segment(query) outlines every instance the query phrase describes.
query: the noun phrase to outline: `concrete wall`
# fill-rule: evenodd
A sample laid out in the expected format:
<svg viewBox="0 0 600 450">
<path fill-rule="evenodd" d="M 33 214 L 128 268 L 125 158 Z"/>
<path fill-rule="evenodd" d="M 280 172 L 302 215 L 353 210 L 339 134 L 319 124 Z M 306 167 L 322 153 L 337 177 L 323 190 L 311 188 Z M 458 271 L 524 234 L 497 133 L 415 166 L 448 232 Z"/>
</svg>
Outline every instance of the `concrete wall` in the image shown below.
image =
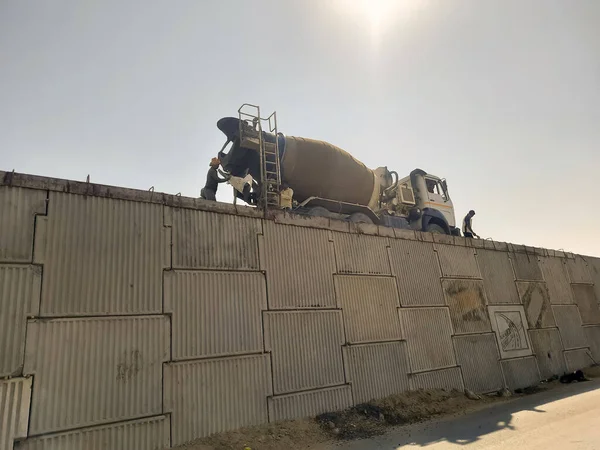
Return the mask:
<svg viewBox="0 0 600 450">
<path fill-rule="evenodd" d="M 128 449 L 159 449 L 228 429 L 318 414 L 410 389 L 443 387 L 485 392 L 531 385 L 550 377 L 600 361 L 600 260 L 551 250 L 340 222 L 284 216 L 265 221 L 251 209 L 219 204 L 167 195 L 0 172 L 0 450 L 16 448 L 34 450 L 94 448 Z"/>
</svg>

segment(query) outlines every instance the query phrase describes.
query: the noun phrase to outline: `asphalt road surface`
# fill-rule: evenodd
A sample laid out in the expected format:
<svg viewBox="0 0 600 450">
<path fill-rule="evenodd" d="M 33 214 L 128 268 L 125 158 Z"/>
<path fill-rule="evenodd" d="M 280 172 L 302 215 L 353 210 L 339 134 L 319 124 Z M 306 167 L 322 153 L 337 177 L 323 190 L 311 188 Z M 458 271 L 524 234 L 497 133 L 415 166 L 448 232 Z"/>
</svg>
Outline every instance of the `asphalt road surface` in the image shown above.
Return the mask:
<svg viewBox="0 0 600 450">
<path fill-rule="evenodd" d="M 493 406 L 468 415 L 398 428 L 385 435 L 372 439 L 347 443 L 337 447 L 346 450 L 388 450 L 425 448 L 432 450 L 462 449 L 466 450 L 485 449 L 521 449 L 600 450 L 600 381 L 595 380 L 587 382 L 560 386 L 554 389 Z"/>
</svg>

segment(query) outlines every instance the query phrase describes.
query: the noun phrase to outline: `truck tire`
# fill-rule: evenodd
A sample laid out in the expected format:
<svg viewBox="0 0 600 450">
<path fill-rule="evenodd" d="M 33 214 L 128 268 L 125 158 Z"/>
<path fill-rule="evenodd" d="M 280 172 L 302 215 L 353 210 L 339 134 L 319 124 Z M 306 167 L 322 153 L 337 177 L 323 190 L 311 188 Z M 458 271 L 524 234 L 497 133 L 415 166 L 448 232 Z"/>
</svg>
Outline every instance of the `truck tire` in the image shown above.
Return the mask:
<svg viewBox="0 0 600 450">
<path fill-rule="evenodd" d="M 357 212 L 358 213 L 354 213 L 349 216 L 349 221 L 354 223 L 358 223 L 373 224 L 373 223 L 372 219 L 367 216 L 367 215 L 363 213 Z"/>
<path fill-rule="evenodd" d="M 306 214 L 310 216 L 319 217 L 330 217 L 330 211 L 325 208 L 321 206 L 316 206 L 311 208 L 310 208 Z"/>
<path fill-rule="evenodd" d="M 440 226 L 434 223 L 431 223 L 427 225 L 426 231 L 431 233 L 442 234 L 446 234 L 445 230 Z"/>
</svg>

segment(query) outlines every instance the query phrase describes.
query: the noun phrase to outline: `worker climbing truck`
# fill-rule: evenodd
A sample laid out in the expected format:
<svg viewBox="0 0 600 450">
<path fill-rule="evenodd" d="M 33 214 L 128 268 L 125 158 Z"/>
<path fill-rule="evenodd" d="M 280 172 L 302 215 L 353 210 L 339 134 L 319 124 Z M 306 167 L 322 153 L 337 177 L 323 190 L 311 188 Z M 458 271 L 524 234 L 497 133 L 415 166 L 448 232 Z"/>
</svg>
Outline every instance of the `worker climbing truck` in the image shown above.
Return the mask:
<svg viewBox="0 0 600 450">
<path fill-rule="evenodd" d="M 267 210 L 279 208 L 279 189 L 284 184 L 293 189 L 294 213 L 333 218 L 358 223 L 370 223 L 391 227 L 457 235 L 461 235 L 456 225 L 453 205 L 449 195 L 446 181 L 417 168 L 401 179 L 396 172 L 383 167 L 372 170 L 345 151 L 327 142 L 278 134 L 275 112 L 265 119 L 260 117 L 260 107 L 245 104 L 238 111 L 238 118 L 228 117 L 218 120 L 217 126 L 228 138 L 219 155 L 224 174 L 228 176 L 238 198 Z M 269 123 L 267 131 L 262 129 L 265 122 Z"/>
</svg>

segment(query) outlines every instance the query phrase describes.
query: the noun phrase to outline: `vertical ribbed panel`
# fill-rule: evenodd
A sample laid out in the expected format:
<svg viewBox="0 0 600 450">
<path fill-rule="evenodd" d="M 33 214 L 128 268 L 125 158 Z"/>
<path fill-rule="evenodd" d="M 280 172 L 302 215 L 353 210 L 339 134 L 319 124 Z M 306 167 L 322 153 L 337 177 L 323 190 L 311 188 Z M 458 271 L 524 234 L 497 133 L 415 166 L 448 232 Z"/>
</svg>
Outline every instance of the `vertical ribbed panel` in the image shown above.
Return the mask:
<svg viewBox="0 0 600 450">
<path fill-rule="evenodd" d="M 45 214 L 46 208 L 46 191 L 3 186 L 0 186 L 0 262 L 31 262 L 32 260 L 35 214 Z"/>
<path fill-rule="evenodd" d="M 23 366 L 27 317 L 39 314 L 39 308 L 41 281 L 41 268 L 36 266 L 18 265 L 0 265 L 0 377 L 21 374 Z"/>
<path fill-rule="evenodd" d="M 415 372 L 452 366 L 456 365 L 451 337 L 452 333 L 451 321 L 448 308 L 442 307 L 438 308 L 403 308 L 399 310 L 410 360 L 411 371 Z"/>
<path fill-rule="evenodd" d="M 482 274 L 489 304 L 519 304 L 519 299 L 514 282 L 514 273 L 507 253 L 489 250 L 477 250 L 477 258 Z"/>
<path fill-rule="evenodd" d="M 588 344 L 583 330 L 582 323 L 577 305 L 554 305 L 552 306 L 556 323 L 559 329 L 565 351 L 566 350 L 584 347 Z"/>
<path fill-rule="evenodd" d="M 566 369 L 565 360 L 563 354 L 563 347 L 558 329 L 554 328 L 547 329 L 531 330 L 529 332 L 532 345 L 539 367 L 541 378 L 545 380 L 555 376 L 559 376 L 565 373 Z"/>
<path fill-rule="evenodd" d="M 477 393 L 486 393 L 502 389 L 504 385 L 501 368 L 499 360 L 500 356 L 497 344 L 496 337 L 492 334 L 480 335 L 458 336 L 453 338 L 454 344 L 456 351 L 457 362 L 461 368 L 464 379 L 465 387 Z"/>
<path fill-rule="evenodd" d="M 571 283 L 584 283 L 589 284 L 593 283 L 590 272 L 588 268 L 588 265 L 584 259 L 579 255 L 575 255 L 574 259 L 569 258 L 566 262 L 567 269 Z"/>
<path fill-rule="evenodd" d="M 600 307 L 594 291 L 594 286 L 590 285 L 579 285 L 573 284 L 572 288 L 575 302 L 578 306 L 583 325 L 595 325 L 600 324 Z"/>
<path fill-rule="evenodd" d="M 262 424 L 268 422 L 267 397 L 272 394 L 271 386 L 269 354 L 256 355 L 165 364 L 164 375 L 164 402 L 165 412 L 171 412 L 172 444 L 177 445 L 218 432 L 254 425 Z"/>
<path fill-rule="evenodd" d="M 566 264 L 566 259 L 553 257 L 540 257 L 540 265 L 548 288 L 551 304 L 572 304 L 573 300 L 570 283 L 567 275 Z"/>
<path fill-rule="evenodd" d="M 358 234 L 342 233 L 334 233 L 334 245 L 336 258 L 337 270 L 340 273 L 379 274 L 390 274 L 391 272 L 387 250 L 389 243 L 388 238 Z"/>
<path fill-rule="evenodd" d="M 405 240 L 390 240 L 390 252 L 392 268 L 392 273 L 397 277 L 400 302 L 402 306 L 441 306 L 445 305 L 443 292 L 440 281 L 441 276 L 438 259 L 431 243 Z"/>
<path fill-rule="evenodd" d="M 355 402 L 357 404 L 399 393 L 409 389 L 408 378 L 409 366 L 405 342 L 390 342 L 373 344 L 344 347 L 345 359 L 348 367 L 349 379 L 351 383 Z"/>
<path fill-rule="evenodd" d="M 583 369 L 592 366 L 594 362 L 591 357 L 590 349 L 584 348 L 580 349 L 565 351 L 564 353 L 567 369 L 570 372 Z"/>
<path fill-rule="evenodd" d="M 290 420 L 314 416 L 327 412 L 331 412 L 343 410 L 352 406 L 352 388 L 348 385 L 279 396 L 268 398 L 269 416 L 270 422 L 274 422 L 286 420 Z"/>
<path fill-rule="evenodd" d="M 35 388 L 33 393 L 30 429 L 31 434 L 43 433 L 134 418 L 162 413 L 162 363 L 169 357 L 169 322 L 167 317 L 157 316 L 61 319 L 28 322 L 28 327 L 24 373 L 35 375 Z"/>
<path fill-rule="evenodd" d="M 597 363 L 600 363 L 600 326 L 588 326 L 584 327 L 584 331 L 588 345 L 592 354 L 592 356 Z"/>
<path fill-rule="evenodd" d="M 172 313 L 172 356 L 174 360 L 247 353 L 263 352 L 262 318 L 261 311 L 267 309 L 265 278 L 262 273 L 242 272 L 216 272 L 177 271 L 164 273 L 165 281 L 164 292 L 165 312 Z"/>
<path fill-rule="evenodd" d="M 515 274 L 517 280 L 530 281 L 542 281 L 543 277 L 538 262 L 538 257 L 532 254 L 518 253 L 510 253 L 510 257 L 512 262 Z"/>
<path fill-rule="evenodd" d="M 500 352 L 502 358 L 512 358 L 528 356 L 532 354 L 532 350 L 527 331 L 527 319 L 522 305 L 504 305 L 500 306 L 490 306 L 488 307 L 492 328 L 496 334 Z"/>
<path fill-rule="evenodd" d="M 163 227 L 163 213 L 161 205 L 71 194 L 50 192 L 48 216 L 38 218 L 35 251 L 35 261 L 44 265 L 41 315 L 49 316 L 112 314 L 144 314 L 161 312 L 162 271 L 168 264 L 168 250 L 167 229 Z"/>
<path fill-rule="evenodd" d="M 491 331 L 491 327 L 487 309 L 483 282 L 481 281 L 456 279 L 444 279 L 442 283 L 450 313 L 454 330 L 454 334 L 479 333 L 487 332 Z"/>
<path fill-rule="evenodd" d="M 593 282 L 594 282 L 594 288 L 596 297 L 600 305 L 600 258 L 588 258 L 588 269 Z"/>
<path fill-rule="evenodd" d="M 504 375 L 507 387 L 512 390 L 525 388 L 537 385 L 541 380 L 539 371 L 535 357 L 533 357 L 505 360 L 501 362 Z"/>
<path fill-rule="evenodd" d="M 535 282 L 517 282 L 517 287 L 521 301 L 524 307 L 530 328 L 548 328 L 555 327 L 556 325 L 551 307 L 548 288 L 545 283 Z"/>
<path fill-rule="evenodd" d="M 14 450 L 162 450 L 170 447 L 170 425 L 169 416 L 159 416 L 97 427 L 79 429 L 71 432 L 51 434 L 27 439 L 16 444 Z"/>
<path fill-rule="evenodd" d="M 360 276 L 344 276 L 336 275 L 335 280 L 336 290 L 338 298 L 338 304 L 342 309 L 347 341 L 352 343 L 403 339 L 398 315 L 396 310 L 399 305 L 395 278 Z"/>
<path fill-rule="evenodd" d="M 264 314 L 265 349 L 272 352 L 274 394 L 278 394 L 342 384 L 345 380 L 341 346 L 343 342 L 342 318 L 340 311 L 307 311 L 303 312 L 282 312 L 278 313 L 270 312 Z"/>
<path fill-rule="evenodd" d="M 7 380 L 0 380 L 0 450 L 13 450 L 13 439 L 26 437 L 28 430 L 28 422 L 31 394 L 32 378 L 14 378 Z"/>
<path fill-rule="evenodd" d="M 435 247 L 437 251 L 442 271 L 443 277 L 481 278 L 473 248 L 436 244 Z"/>
<path fill-rule="evenodd" d="M 173 236 L 173 268 L 204 268 L 250 270 L 257 270 L 259 266 L 258 244 L 257 235 L 261 233 L 262 228 L 260 219 L 186 209 L 174 209 L 173 214 L 172 230 Z"/>
<path fill-rule="evenodd" d="M 464 385 L 461 373 L 461 369 L 458 367 L 454 367 L 445 369 L 415 374 L 410 374 L 409 381 L 410 390 L 420 390 L 418 389 L 429 390 L 440 389 L 448 391 L 457 390 L 462 392 L 464 389 Z"/>
<path fill-rule="evenodd" d="M 269 305 L 269 309 L 278 309 L 312 307 L 335 307 L 335 295 L 333 279 L 333 274 L 335 270 L 334 251 L 328 237 L 328 231 L 293 226 L 277 225 L 269 221 L 265 221 L 264 252 L 264 259 L 266 266 Z"/>
</svg>

